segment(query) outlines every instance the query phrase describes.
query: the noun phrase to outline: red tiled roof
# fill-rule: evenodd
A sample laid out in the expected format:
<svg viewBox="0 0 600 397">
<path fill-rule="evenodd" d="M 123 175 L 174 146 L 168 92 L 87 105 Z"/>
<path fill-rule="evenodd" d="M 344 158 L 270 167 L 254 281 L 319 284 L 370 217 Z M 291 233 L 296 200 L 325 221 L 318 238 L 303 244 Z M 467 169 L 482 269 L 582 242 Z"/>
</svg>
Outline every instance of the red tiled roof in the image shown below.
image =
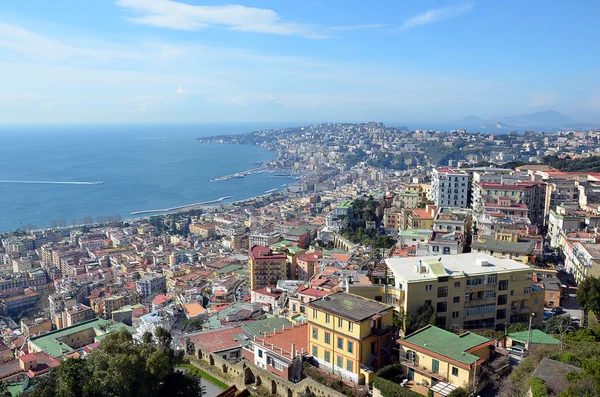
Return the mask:
<svg viewBox="0 0 600 397">
<path fill-rule="evenodd" d="M 289 326 L 278 330 L 274 333 L 270 333 L 260 338 L 258 338 L 253 342 L 281 356 L 291 359 L 291 355 L 296 353 L 292 351 L 292 348 L 299 352 L 303 351 L 308 354 L 309 342 L 309 327 L 307 323 L 302 323 L 304 324 Z"/>
<path fill-rule="evenodd" d="M 153 304 L 157 305 L 161 305 L 171 300 L 172 298 L 169 296 L 161 294 L 160 294 L 156 296 L 152 302 Z"/>
<path fill-rule="evenodd" d="M 244 333 L 242 329 L 238 327 L 232 328 L 223 328 L 211 331 L 203 332 L 189 337 L 190 341 L 197 347 L 199 347 L 212 353 L 228 350 L 240 347 L 240 345 L 234 338 L 238 335 Z"/>
<path fill-rule="evenodd" d="M 263 260 L 268 259 L 283 259 L 288 260 L 286 255 L 273 252 L 270 248 L 257 245 L 250 248 L 249 253 L 250 258 Z"/>
</svg>

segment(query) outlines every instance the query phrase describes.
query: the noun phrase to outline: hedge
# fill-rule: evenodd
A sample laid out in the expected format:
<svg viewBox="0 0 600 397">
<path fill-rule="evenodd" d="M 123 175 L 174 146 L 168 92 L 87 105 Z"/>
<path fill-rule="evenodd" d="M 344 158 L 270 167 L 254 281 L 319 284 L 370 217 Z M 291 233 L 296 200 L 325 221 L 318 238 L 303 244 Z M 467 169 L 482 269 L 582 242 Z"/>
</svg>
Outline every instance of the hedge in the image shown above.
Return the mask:
<svg viewBox="0 0 600 397">
<path fill-rule="evenodd" d="M 548 397 L 548 390 L 546 386 L 544 381 L 538 378 L 534 377 L 532 377 L 529 382 L 529 385 L 531 389 L 532 393 L 532 397 Z"/>
<path fill-rule="evenodd" d="M 376 377 L 374 381 L 374 387 L 378 389 L 383 397 L 422 397 L 420 394 L 403 387 L 398 384 L 380 377 Z"/>
</svg>

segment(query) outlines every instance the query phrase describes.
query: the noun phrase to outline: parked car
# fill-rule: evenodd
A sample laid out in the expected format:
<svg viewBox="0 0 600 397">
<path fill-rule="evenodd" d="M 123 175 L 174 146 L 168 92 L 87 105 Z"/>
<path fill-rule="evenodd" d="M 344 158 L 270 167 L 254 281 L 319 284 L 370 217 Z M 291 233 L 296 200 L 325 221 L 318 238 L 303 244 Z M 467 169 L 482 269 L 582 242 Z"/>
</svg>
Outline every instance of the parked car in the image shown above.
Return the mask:
<svg viewBox="0 0 600 397">
<path fill-rule="evenodd" d="M 549 318 L 553 316 L 553 315 L 552 311 L 544 311 L 543 318 L 544 321 L 548 320 Z"/>
<path fill-rule="evenodd" d="M 562 307 L 555 307 L 551 309 L 552 314 L 555 315 L 559 315 L 566 312 L 564 310 Z"/>
<path fill-rule="evenodd" d="M 525 348 L 520 346 L 514 346 L 510 347 L 507 347 L 506 349 L 509 353 L 510 354 L 519 356 L 524 357 L 526 353 Z"/>
</svg>

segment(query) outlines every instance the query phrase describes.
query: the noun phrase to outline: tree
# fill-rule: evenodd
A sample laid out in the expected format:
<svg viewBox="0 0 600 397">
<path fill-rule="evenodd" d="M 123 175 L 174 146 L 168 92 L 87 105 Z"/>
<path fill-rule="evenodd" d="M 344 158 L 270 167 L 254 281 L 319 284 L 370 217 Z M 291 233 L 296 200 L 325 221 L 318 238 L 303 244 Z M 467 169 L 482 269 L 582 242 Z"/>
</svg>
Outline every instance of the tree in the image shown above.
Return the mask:
<svg viewBox="0 0 600 397">
<path fill-rule="evenodd" d="M 588 317 L 589 311 L 593 311 L 599 319 L 600 317 L 600 279 L 595 277 L 587 277 L 580 283 L 579 283 L 576 296 L 577 300 L 583 311 L 584 316 L 583 327 L 587 329 L 588 323 Z"/>
<path fill-rule="evenodd" d="M 561 350 L 563 346 L 563 338 L 565 333 L 570 330 L 573 330 L 572 324 L 572 320 L 571 316 L 567 314 L 568 315 L 557 316 L 553 316 L 548 319 L 544 328 L 544 332 L 551 334 L 559 335 L 559 337 L 561 344 Z"/>
<path fill-rule="evenodd" d="M 0 381 L 0 397 L 12 397 L 12 395 L 10 391 L 8 390 L 8 386 L 6 382 L 2 381 Z"/>
<path fill-rule="evenodd" d="M 132 335 L 124 330 L 109 334 L 97 349 L 93 351 L 88 359 L 68 359 L 52 372 L 46 381 L 40 383 L 31 394 L 31 397 L 98 397 L 102 396 L 113 397 L 136 397 L 201 396 L 205 394 L 199 377 L 191 373 L 178 370 L 177 366 L 182 363 L 183 352 L 176 352 L 170 348 L 172 337 L 169 332 L 159 328 L 156 342 L 151 336 L 144 335 L 141 343 L 134 341 Z"/>
<path fill-rule="evenodd" d="M 424 305 L 418 309 L 417 316 L 407 313 L 403 316 L 395 319 L 395 325 L 404 330 L 404 334 L 407 335 L 427 325 L 437 325 L 437 314 L 434 308 L 430 305 Z"/>
</svg>

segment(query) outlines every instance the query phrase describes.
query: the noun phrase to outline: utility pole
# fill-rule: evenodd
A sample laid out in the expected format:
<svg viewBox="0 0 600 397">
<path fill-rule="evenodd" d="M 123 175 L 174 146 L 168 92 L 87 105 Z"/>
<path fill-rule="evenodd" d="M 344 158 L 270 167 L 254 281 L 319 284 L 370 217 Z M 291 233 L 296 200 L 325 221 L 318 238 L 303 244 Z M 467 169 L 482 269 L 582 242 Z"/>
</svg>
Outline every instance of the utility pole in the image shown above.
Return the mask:
<svg viewBox="0 0 600 397">
<path fill-rule="evenodd" d="M 535 316 L 536 315 L 535 312 L 532 312 L 530 316 L 529 323 L 528 335 L 527 344 L 527 350 L 529 350 L 531 339 L 532 324 L 532 320 Z"/>
</svg>

